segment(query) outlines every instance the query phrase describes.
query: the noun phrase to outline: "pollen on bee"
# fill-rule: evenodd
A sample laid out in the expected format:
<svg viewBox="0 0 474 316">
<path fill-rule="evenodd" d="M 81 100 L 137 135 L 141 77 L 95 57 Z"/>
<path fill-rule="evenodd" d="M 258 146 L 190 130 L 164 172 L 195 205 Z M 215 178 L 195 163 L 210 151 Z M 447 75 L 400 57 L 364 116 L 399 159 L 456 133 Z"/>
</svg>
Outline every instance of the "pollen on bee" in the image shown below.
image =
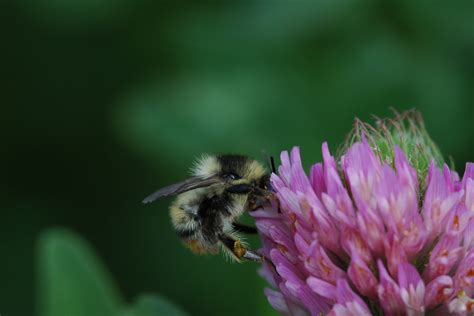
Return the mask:
<svg viewBox="0 0 474 316">
<path fill-rule="evenodd" d="M 191 240 L 187 241 L 184 241 L 184 245 L 188 248 L 193 252 L 197 254 L 203 254 L 207 252 L 206 250 L 198 240 Z"/>
<path fill-rule="evenodd" d="M 234 244 L 234 253 L 238 258 L 242 258 L 245 254 L 246 253 L 246 249 L 244 248 L 239 240 L 237 240 Z"/>
</svg>

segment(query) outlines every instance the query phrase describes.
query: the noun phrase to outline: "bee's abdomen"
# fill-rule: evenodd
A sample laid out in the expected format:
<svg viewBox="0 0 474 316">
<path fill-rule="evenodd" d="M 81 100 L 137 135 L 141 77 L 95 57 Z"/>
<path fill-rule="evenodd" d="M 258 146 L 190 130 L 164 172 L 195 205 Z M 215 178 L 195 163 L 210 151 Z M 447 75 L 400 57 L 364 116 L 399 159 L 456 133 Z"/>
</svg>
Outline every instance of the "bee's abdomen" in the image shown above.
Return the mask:
<svg viewBox="0 0 474 316">
<path fill-rule="evenodd" d="M 222 233 L 223 229 L 223 224 L 222 219 L 226 217 L 230 216 L 229 207 L 231 206 L 231 202 L 227 194 L 217 195 L 209 196 L 205 197 L 200 203 L 198 211 L 198 215 L 202 224 L 201 230 L 204 239 L 210 244 L 217 244 Z"/>
<path fill-rule="evenodd" d="M 197 254 L 204 254 L 209 252 L 209 249 L 206 248 L 203 243 L 198 240 L 192 239 L 190 240 L 184 240 L 184 245 L 190 249 L 193 252 Z"/>
<path fill-rule="evenodd" d="M 226 193 L 222 193 L 224 194 L 208 196 L 202 199 L 198 209 L 198 214 L 200 218 L 215 218 L 219 214 L 226 216 L 230 216 L 230 210 L 232 203 L 230 196 Z"/>
<path fill-rule="evenodd" d="M 172 205 L 170 209 L 170 213 L 172 222 L 176 232 L 179 237 L 183 239 L 192 239 L 198 231 L 200 227 L 200 223 L 197 217 L 193 214 L 186 211 L 183 206 L 179 205 Z"/>
<path fill-rule="evenodd" d="M 197 229 L 193 228 L 185 228 L 183 229 L 176 229 L 176 232 L 178 236 L 182 239 L 193 239 L 197 232 Z"/>
</svg>

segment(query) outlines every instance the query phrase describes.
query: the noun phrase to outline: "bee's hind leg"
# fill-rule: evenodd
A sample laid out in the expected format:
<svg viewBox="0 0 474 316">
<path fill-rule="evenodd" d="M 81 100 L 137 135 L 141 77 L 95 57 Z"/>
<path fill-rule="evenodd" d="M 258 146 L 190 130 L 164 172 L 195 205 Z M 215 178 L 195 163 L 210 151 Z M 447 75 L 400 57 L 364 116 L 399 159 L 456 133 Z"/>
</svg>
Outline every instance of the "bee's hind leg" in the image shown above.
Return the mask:
<svg viewBox="0 0 474 316">
<path fill-rule="evenodd" d="M 240 241 L 233 238 L 227 235 L 221 235 L 219 239 L 224 245 L 226 247 L 239 259 L 245 259 L 249 261 L 251 261 L 262 262 L 263 260 L 262 256 L 256 253 L 255 251 L 245 248 Z"/>
<path fill-rule="evenodd" d="M 254 227 L 239 223 L 233 223 L 232 225 L 234 229 L 238 232 L 244 233 L 247 234 L 257 234 L 258 232 L 256 228 Z"/>
</svg>

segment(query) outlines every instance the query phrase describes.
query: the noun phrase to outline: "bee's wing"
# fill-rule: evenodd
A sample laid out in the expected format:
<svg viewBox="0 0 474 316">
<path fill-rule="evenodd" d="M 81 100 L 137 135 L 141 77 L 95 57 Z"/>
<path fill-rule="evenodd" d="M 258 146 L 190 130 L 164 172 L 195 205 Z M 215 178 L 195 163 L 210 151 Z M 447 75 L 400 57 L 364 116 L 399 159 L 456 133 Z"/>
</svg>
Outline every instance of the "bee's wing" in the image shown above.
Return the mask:
<svg viewBox="0 0 474 316">
<path fill-rule="evenodd" d="M 142 202 L 146 204 L 150 203 L 159 198 L 178 194 L 198 188 L 206 187 L 214 184 L 221 183 L 222 179 L 217 176 L 213 176 L 205 178 L 199 177 L 194 177 L 187 179 L 183 181 L 163 188 L 146 197 Z"/>
</svg>

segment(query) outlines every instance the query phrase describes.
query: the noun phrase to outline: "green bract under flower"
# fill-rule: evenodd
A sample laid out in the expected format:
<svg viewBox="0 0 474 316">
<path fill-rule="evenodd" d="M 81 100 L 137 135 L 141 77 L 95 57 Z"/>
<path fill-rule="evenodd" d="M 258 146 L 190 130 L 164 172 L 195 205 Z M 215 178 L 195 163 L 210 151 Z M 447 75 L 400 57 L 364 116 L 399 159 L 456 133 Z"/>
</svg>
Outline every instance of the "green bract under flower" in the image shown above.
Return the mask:
<svg viewBox="0 0 474 316">
<path fill-rule="evenodd" d="M 356 119 L 353 130 L 349 134 L 345 142 L 338 151 L 338 159 L 351 146 L 355 143 L 361 141 L 365 136 L 374 153 L 384 162 L 393 165 L 395 156 L 394 145 L 399 146 L 406 156 L 409 162 L 415 169 L 417 173 L 420 187 L 420 192 L 424 193 L 425 181 L 431 161 L 434 161 L 437 166 L 441 168 L 445 162 L 445 160 L 438 147 L 432 140 L 427 131 L 420 113 L 414 110 L 401 113 L 395 113 L 395 118 L 383 119 L 377 118 L 373 125 Z"/>
</svg>

